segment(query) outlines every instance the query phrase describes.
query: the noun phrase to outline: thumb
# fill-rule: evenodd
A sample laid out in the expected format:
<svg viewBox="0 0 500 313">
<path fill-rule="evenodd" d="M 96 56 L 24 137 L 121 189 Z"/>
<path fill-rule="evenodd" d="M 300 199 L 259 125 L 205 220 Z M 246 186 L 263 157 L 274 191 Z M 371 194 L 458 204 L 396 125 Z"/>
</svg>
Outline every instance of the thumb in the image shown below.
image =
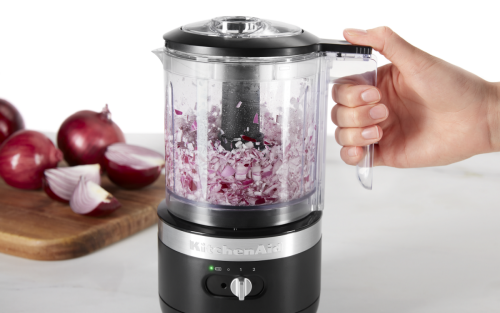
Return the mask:
<svg viewBox="0 0 500 313">
<path fill-rule="evenodd" d="M 433 57 L 425 52 L 411 45 L 388 27 L 384 26 L 368 30 L 364 30 L 349 28 L 344 30 L 343 34 L 346 40 L 353 44 L 360 45 L 370 46 L 383 55 L 395 65 L 397 66 L 400 71 L 415 71 L 416 67 L 420 67 L 427 63 L 426 61 L 431 61 Z"/>
</svg>

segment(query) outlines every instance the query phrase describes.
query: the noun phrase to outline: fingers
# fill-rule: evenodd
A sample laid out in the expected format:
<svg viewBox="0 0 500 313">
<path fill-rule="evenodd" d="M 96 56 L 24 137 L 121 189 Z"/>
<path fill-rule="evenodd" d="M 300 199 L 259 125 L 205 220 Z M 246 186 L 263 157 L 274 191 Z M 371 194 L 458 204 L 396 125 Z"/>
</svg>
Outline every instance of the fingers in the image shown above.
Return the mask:
<svg viewBox="0 0 500 313">
<path fill-rule="evenodd" d="M 379 91 L 376 87 L 364 85 L 340 84 L 335 84 L 332 90 L 332 94 L 333 100 L 337 103 L 350 107 L 354 107 L 371 103 L 376 103 L 380 101 L 381 95 Z"/>
<path fill-rule="evenodd" d="M 335 134 L 336 141 L 342 146 L 365 146 L 380 141 L 383 135 L 383 132 L 380 126 L 376 125 L 363 128 L 337 128 Z"/>
<path fill-rule="evenodd" d="M 432 56 L 413 46 L 406 41 L 394 32 L 388 27 L 384 26 L 368 30 L 362 30 L 350 28 L 344 30 L 344 36 L 346 40 L 353 44 L 368 46 L 372 47 L 383 55 L 398 67 L 402 71 L 417 66 L 421 66 L 423 62 L 424 64 L 426 59 L 432 60 Z"/>
<path fill-rule="evenodd" d="M 340 154 L 342 159 L 346 164 L 351 165 L 356 165 L 360 162 L 364 155 L 363 154 L 363 148 L 361 147 L 357 147 L 353 146 L 355 147 L 343 147 L 341 150 Z"/>
<path fill-rule="evenodd" d="M 344 84 L 334 84 L 332 91 L 332 96 L 335 102 L 339 103 L 332 109 L 331 116 L 333 123 L 340 127 L 363 127 L 382 122 L 387 118 L 389 113 L 387 107 L 382 104 L 375 104 L 380 101 L 381 97 L 379 90 L 373 86 Z"/>
<path fill-rule="evenodd" d="M 332 110 L 331 115 L 332 120 L 334 124 L 340 127 L 363 127 L 373 125 L 381 122 L 387 119 L 389 112 L 387 108 L 384 104 L 376 104 L 372 105 L 366 105 L 358 107 L 352 108 L 341 105 L 335 105 Z"/>
</svg>

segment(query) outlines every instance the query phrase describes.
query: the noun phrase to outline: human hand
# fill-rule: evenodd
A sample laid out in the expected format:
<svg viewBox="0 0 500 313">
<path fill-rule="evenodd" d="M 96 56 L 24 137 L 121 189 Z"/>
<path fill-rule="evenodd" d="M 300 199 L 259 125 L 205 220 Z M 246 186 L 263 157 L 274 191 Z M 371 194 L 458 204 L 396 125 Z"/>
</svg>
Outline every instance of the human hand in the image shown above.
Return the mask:
<svg viewBox="0 0 500 313">
<path fill-rule="evenodd" d="M 335 84 L 332 93 L 336 104 L 332 110 L 332 120 L 338 127 L 335 134 L 337 142 L 342 145 L 341 156 L 346 164 L 355 165 L 363 158 L 363 146 L 376 142 L 374 165 L 383 165 L 395 167 L 419 167 L 445 165 L 459 161 L 481 153 L 500 151 L 500 84 L 488 82 L 475 75 L 431 55 L 411 45 L 386 26 L 368 30 L 345 29 L 344 37 L 353 44 L 371 46 L 392 62 L 378 69 L 377 88 L 365 85 Z"/>
</svg>

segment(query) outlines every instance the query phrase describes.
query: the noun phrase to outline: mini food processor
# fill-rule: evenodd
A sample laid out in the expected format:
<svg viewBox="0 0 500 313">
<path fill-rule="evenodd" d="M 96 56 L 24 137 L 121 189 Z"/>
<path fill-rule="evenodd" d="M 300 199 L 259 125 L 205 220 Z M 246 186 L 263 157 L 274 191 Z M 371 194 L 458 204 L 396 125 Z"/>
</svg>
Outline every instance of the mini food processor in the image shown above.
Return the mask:
<svg viewBox="0 0 500 313">
<path fill-rule="evenodd" d="M 162 311 L 170 313 L 234 313 L 266 312 L 279 313 L 316 312 L 319 304 L 321 273 L 321 219 L 325 193 L 325 154 L 327 113 L 327 100 L 330 94 L 330 83 L 376 84 L 376 62 L 370 47 L 354 46 L 344 41 L 320 39 L 298 27 L 279 22 L 251 17 L 235 16 L 216 18 L 186 25 L 164 34 L 165 46 L 155 51 L 163 63 L 165 83 L 165 111 L 166 199 L 158 206 L 159 226 L 159 294 Z M 371 189 L 373 145 L 364 148 L 364 158 L 357 168 L 358 178 L 365 188 Z"/>
</svg>

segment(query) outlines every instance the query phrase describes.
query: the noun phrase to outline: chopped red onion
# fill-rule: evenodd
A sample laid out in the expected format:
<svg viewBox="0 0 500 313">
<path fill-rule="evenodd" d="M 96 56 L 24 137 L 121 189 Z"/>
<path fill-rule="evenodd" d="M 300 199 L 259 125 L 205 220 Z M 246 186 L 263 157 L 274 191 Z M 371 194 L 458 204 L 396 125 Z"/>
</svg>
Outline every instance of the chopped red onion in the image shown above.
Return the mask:
<svg viewBox="0 0 500 313">
<path fill-rule="evenodd" d="M 272 171 L 266 171 L 268 172 L 264 172 L 261 174 L 261 178 L 264 178 L 272 175 Z"/>
<path fill-rule="evenodd" d="M 252 179 L 247 179 L 240 182 L 242 183 L 242 184 L 246 186 L 247 185 L 249 185 L 253 183 L 255 181 Z"/>
<path fill-rule="evenodd" d="M 257 140 L 253 138 L 243 135 L 241 135 L 241 139 L 246 140 L 244 141 L 256 142 Z"/>
<path fill-rule="evenodd" d="M 236 108 L 240 108 L 240 107 L 242 103 L 241 100 L 240 103 L 239 101 L 236 107 Z"/>
<path fill-rule="evenodd" d="M 259 198 L 255 201 L 255 205 L 265 204 L 266 202 L 264 198 Z"/>
<path fill-rule="evenodd" d="M 253 121 L 254 124 L 259 124 L 258 113 L 256 113 Z"/>
<path fill-rule="evenodd" d="M 245 143 L 245 147 L 248 149 L 249 149 L 253 148 L 254 144 L 253 146 L 253 142 L 249 141 L 250 142 Z"/>
<path fill-rule="evenodd" d="M 261 169 L 260 165 L 256 164 L 257 165 L 252 166 L 251 171 L 251 173 L 253 180 L 258 181 L 260 181 L 262 177 L 261 173 Z"/>
<path fill-rule="evenodd" d="M 184 113 L 182 111 L 175 109 L 174 108 L 176 115 L 181 115 Z"/>
<path fill-rule="evenodd" d="M 235 175 L 236 180 L 245 180 L 249 169 L 244 164 L 240 163 L 236 164 Z"/>
<path fill-rule="evenodd" d="M 223 177 L 227 177 L 232 176 L 234 175 L 236 171 L 229 165 L 227 165 L 221 173 L 220 175 Z"/>
<path fill-rule="evenodd" d="M 214 104 L 207 112 L 207 122 L 202 126 L 196 111 L 191 110 L 187 104 L 183 106 L 188 114 L 174 116 L 175 129 L 167 131 L 166 150 L 171 152 L 166 154 L 166 180 L 169 191 L 189 200 L 223 205 L 246 206 L 284 202 L 299 198 L 315 189 L 314 177 L 316 144 L 315 110 L 305 111 L 298 105 L 288 110 L 287 125 L 281 125 L 281 115 L 268 111 L 266 103 L 260 105 L 260 113 L 254 116 L 254 122 L 259 123 L 260 130 L 264 135 L 263 150 L 255 149 L 259 142 L 253 138 L 244 135 L 228 140 L 224 137 L 224 142 L 231 143 L 231 150 L 226 150 L 221 144 L 219 136 L 223 134 L 221 127 L 221 113 L 220 104 Z M 206 129 L 208 142 L 202 146 L 198 141 L 198 127 Z M 192 126 L 196 119 L 199 123 L 194 130 Z M 303 132 L 303 126 L 307 131 Z"/>
</svg>

